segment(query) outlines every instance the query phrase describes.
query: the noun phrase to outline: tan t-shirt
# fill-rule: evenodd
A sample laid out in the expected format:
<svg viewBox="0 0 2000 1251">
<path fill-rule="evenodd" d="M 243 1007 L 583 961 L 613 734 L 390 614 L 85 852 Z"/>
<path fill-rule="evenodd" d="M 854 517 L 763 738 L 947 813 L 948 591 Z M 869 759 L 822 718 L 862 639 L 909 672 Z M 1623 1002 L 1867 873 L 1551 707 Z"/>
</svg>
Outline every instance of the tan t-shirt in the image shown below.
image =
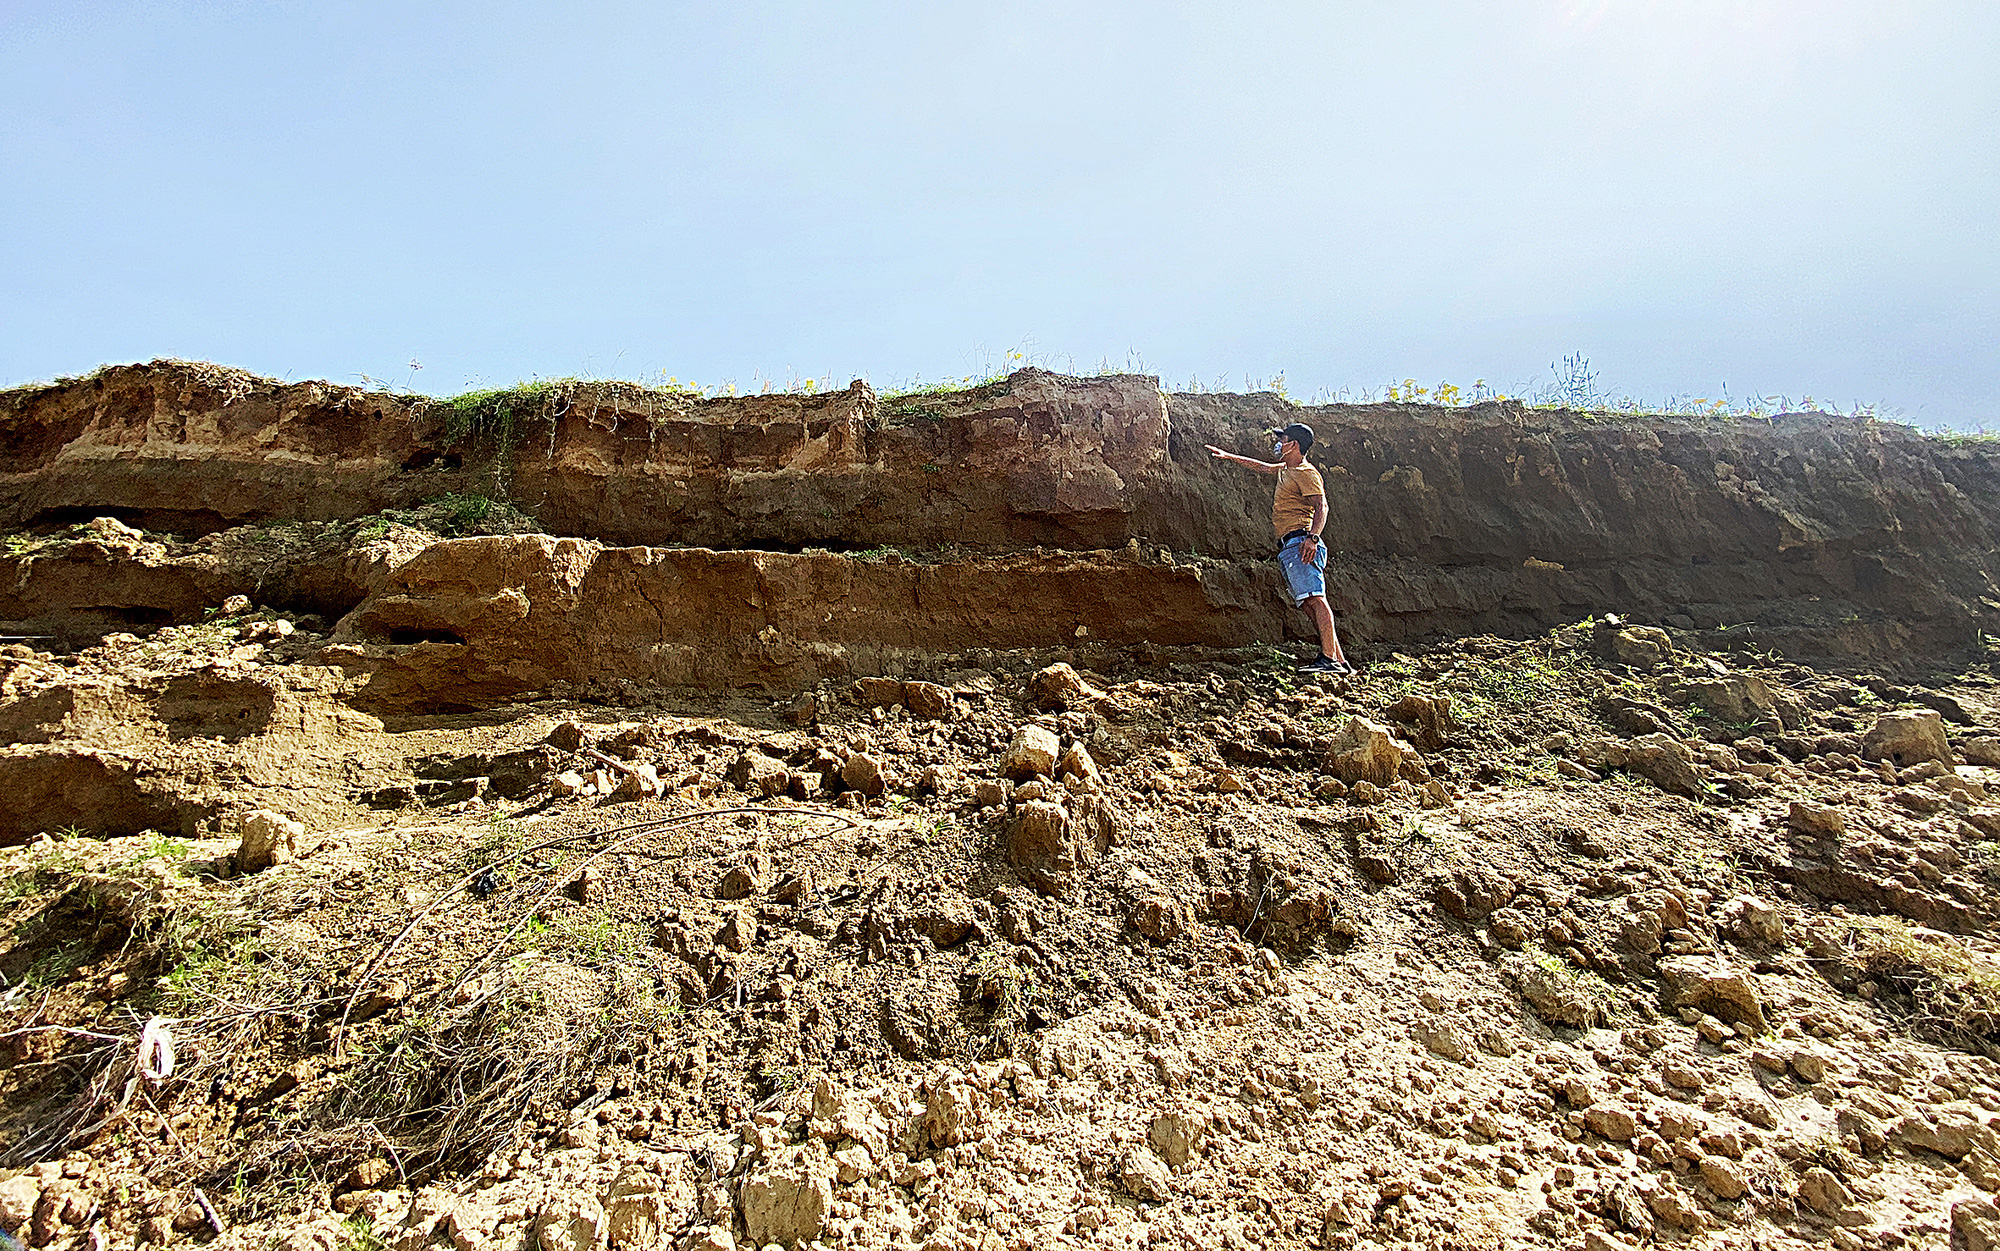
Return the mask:
<svg viewBox="0 0 2000 1251">
<path fill-rule="evenodd" d="M 1311 530 L 1315 500 L 1325 495 L 1320 473 L 1310 463 L 1302 463 L 1297 469 L 1287 468 L 1278 471 L 1278 479 L 1272 509 L 1272 520 L 1276 537 L 1281 541 L 1285 535 L 1297 530 Z"/>
</svg>

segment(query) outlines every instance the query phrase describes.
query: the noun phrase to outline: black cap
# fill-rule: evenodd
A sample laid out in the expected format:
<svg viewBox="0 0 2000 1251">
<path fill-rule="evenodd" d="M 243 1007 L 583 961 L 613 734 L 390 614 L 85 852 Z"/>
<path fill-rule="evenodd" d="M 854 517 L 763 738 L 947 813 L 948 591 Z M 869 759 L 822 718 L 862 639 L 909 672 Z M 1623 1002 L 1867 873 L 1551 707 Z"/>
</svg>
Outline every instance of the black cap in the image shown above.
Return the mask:
<svg viewBox="0 0 2000 1251">
<path fill-rule="evenodd" d="M 1267 432 L 1282 439 L 1291 439 L 1298 443 L 1302 451 L 1309 450 L 1314 440 L 1314 432 L 1310 427 L 1302 423 L 1293 422 L 1281 428 L 1274 428 Z"/>
</svg>

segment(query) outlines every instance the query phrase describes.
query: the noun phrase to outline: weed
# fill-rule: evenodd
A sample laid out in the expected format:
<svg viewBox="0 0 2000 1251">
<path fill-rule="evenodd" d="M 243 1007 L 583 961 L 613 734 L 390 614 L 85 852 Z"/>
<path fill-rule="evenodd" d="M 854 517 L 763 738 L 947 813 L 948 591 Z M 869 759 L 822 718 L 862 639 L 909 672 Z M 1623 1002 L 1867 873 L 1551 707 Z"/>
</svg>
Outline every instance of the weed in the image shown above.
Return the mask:
<svg viewBox="0 0 2000 1251">
<path fill-rule="evenodd" d="M 560 916 L 549 928 L 562 946 L 591 966 L 634 960 L 646 945 L 644 932 L 636 924 L 619 922 L 608 916 L 587 917 Z"/>
<path fill-rule="evenodd" d="M 386 536 L 398 525 L 443 537 L 516 534 L 534 530 L 537 526 L 533 519 L 507 502 L 476 493 L 446 493 L 411 509 L 390 509 L 355 522 L 355 538 L 362 542 Z"/>
<path fill-rule="evenodd" d="M 1010 1049 L 1015 1035 L 1030 1026 L 1030 1014 L 1038 1011 L 1048 995 L 1033 970 L 1023 965 L 1010 953 L 995 946 L 984 952 L 968 966 L 967 974 L 976 980 L 980 997 L 993 1005 L 992 1030 L 988 1043 L 996 1053 L 1004 1053 Z"/>
<path fill-rule="evenodd" d="M 533 418 L 551 422 L 566 413 L 576 393 L 584 384 L 582 379 L 569 377 L 557 379 L 536 379 L 502 388 L 475 389 L 441 401 L 445 414 L 445 439 L 448 444 L 481 435 L 492 438 L 504 448 L 512 448 L 519 423 Z"/>
<path fill-rule="evenodd" d="M 1573 993 L 1591 1006 L 1601 1020 L 1616 1021 L 1629 1014 L 1629 1004 L 1617 989 L 1595 972 L 1578 966 L 1567 959 L 1549 952 L 1538 945 L 1530 944 L 1523 952 L 1540 967 L 1557 978 Z"/>
<path fill-rule="evenodd" d="M 1976 843 L 1971 847 L 1972 857 L 1982 879 L 1992 884 L 2000 884 L 2000 841 L 1990 840 L 1983 840 Z"/>
<path fill-rule="evenodd" d="M 1573 353 L 1551 363 L 1549 380 L 1539 387 L 1524 383 L 1515 394 L 1496 389 L 1481 377 L 1466 389 L 1445 380 L 1429 386 L 1407 377 L 1379 388 L 1342 389 L 1317 396 L 1320 402 L 1372 403 L 1377 401 L 1457 407 L 1480 403 L 1515 401 L 1540 410 L 1563 410 L 1585 419 L 1614 417 L 1694 417 L 1714 420 L 1761 419 L 1782 412 L 1809 412 L 1873 421 L 1881 417 L 1881 406 L 1856 402 L 1846 410 L 1807 395 L 1796 401 L 1783 394 L 1734 396 L 1725 382 L 1714 395 L 1671 394 L 1657 403 L 1610 391 L 1601 385 L 1599 373 L 1583 353 Z M 1937 431 L 1933 436 L 1958 445 L 1991 435 L 1959 435 Z M 1189 387 L 1195 394 L 1204 390 L 1197 381 Z"/>
<path fill-rule="evenodd" d="M 1363 684 L 1373 694 L 1387 703 L 1420 689 L 1415 661 L 1399 654 L 1369 666 L 1364 674 Z"/>
<path fill-rule="evenodd" d="M 1607 395 L 1599 388 L 1597 372 L 1591 369 L 1588 359 L 1580 353 L 1563 356 L 1561 363 L 1552 363 L 1550 367 L 1556 381 L 1546 394 L 1546 402 L 1556 406 L 1581 411 L 1592 411 L 1607 407 Z"/>
<path fill-rule="evenodd" d="M 184 840 L 166 835 L 156 831 L 145 831 L 145 844 L 127 860 L 115 863 L 113 868 L 134 868 L 155 861 L 165 862 L 177 867 L 185 863 L 192 850 L 191 844 Z"/>
<path fill-rule="evenodd" d="M 1436 842 L 1436 836 L 1422 818 L 1412 815 L 1405 818 L 1396 844 L 1397 851 L 1405 850 L 1420 845 L 1428 848 Z"/>
<path fill-rule="evenodd" d="M 804 1088 L 808 1072 L 804 1065 L 780 1064 L 761 1068 L 761 1078 L 773 1096 L 787 1094 Z"/>
<path fill-rule="evenodd" d="M 1853 1177 L 1863 1170 L 1863 1162 L 1830 1134 L 1823 1133 L 1808 1143 L 1801 1144 L 1803 1149 L 1798 1158 L 1799 1165 L 1815 1165 L 1829 1170 L 1843 1177 Z"/>
<path fill-rule="evenodd" d="M 1508 761 L 1503 766 L 1503 772 L 1509 785 L 1554 785 L 1561 777 L 1556 766 L 1557 757 L 1550 755 L 1537 755 L 1524 764 Z M 1465 719 L 1471 724 L 1475 719 L 1469 716 Z"/>
<path fill-rule="evenodd" d="M 341 1222 L 335 1237 L 335 1251 L 387 1251 L 387 1244 L 376 1234 L 372 1219 L 364 1213 L 357 1212 Z"/>
<path fill-rule="evenodd" d="M 914 379 L 909 387 L 884 391 L 878 398 L 878 411 L 882 417 L 939 423 L 950 413 L 949 402 L 969 398 L 988 398 L 1009 394 L 1010 375 L 1000 369 L 983 375 L 969 375 L 932 384 L 924 384 Z M 1020 358 L 1015 354 L 1009 353 L 1010 366 Z"/>
<path fill-rule="evenodd" d="M 431 501 L 444 534 L 474 533 L 500 508 L 505 507 L 487 497 L 476 494 L 446 494 Z"/>
<path fill-rule="evenodd" d="M 673 1024 L 683 1016 L 684 1010 L 679 1002 L 663 999 L 649 986 L 642 986 L 634 992 L 609 996 L 600 1017 L 600 1028 L 603 1036 L 622 1039 L 647 1034 Z"/>
<path fill-rule="evenodd" d="M 457 876 L 468 873 L 508 856 L 525 844 L 525 832 L 519 824 L 498 813 L 494 813 L 488 818 L 485 828 L 477 842 L 466 849 L 452 875 Z"/>
<path fill-rule="evenodd" d="M 879 397 L 884 403 L 958 396 L 1007 382 L 1010 376 L 1005 370 L 995 370 L 983 375 L 968 375 L 928 384 L 922 383 L 920 379 L 913 379 L 909 387 L 883 391 Z"/>
<path fill-rule="evenodd" d="M 19 557 L 31 555 L 62 542 L 65 536 L 37 535 L 22 533 L 12 533 L 0 537 L 0 553 L 10 557 Z"/>
<path fill-rule="evenodd" d="M 227 911 L 202 903 L 182 903 L 164 907 L 154 916 L 148 942 L 169 970 L 155 985 L 161 1008 L 175 1015 L 194 1015 L 213 1007 L 215 986 L 237 987 L 254 980 L 253 969 L 269 954 L 256 924 L 240 913 Z"/>
<path fill-rule="evenodd" d="M 1977 430 L 1961 431 L 1945 428 L 1937 429 L 1925 432 L 1927 436 L 1949 446 L 1958 447 L 1989 447 L 2000 443 L 2000 433 L 1981 425 Z"/>
<path fill-rule="evenodd" d="M 44 954 L 31 965 L 22 976 L 19 984 L 32 991 L 55 986 L 65 982 L 90 960 L 93 953 L 91 945 L 88 941 L 74 941 L 58 947 Z"/>
</svg>

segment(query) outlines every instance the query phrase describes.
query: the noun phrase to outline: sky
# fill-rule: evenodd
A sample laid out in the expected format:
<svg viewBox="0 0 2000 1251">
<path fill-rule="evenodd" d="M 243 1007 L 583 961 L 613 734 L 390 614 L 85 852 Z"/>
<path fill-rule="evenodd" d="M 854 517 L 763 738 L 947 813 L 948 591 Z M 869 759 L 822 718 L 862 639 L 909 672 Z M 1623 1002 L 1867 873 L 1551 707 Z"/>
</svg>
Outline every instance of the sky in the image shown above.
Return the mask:
<svg viewBox="0 0 2000 1251">
<path fill-rule="evenodd" d="M 547 376 L 662 378 L 745 390 L 864 377 L 883 388 L 989 373 L 1023 361 L 1070 372 L 1131 368 L 1183 388 L 1258 389 L 1280 377 L 1294 399 L 1378 395 L 1392 379 L 1525 393 L 1549 386 L 1559 357 L 1583 355 L 1604 391 L 1646 402 L 1763 394 L 1880 411 L 1928 428 L 2000 428 L 2000 11 L 1991 0 L 1276 0 L 1019 3 L 353 3 L 0 1 L 0 387 L 157 356 L 211 360 L 286 379 L 374 380 L 435 395 Z"/>
</svg>

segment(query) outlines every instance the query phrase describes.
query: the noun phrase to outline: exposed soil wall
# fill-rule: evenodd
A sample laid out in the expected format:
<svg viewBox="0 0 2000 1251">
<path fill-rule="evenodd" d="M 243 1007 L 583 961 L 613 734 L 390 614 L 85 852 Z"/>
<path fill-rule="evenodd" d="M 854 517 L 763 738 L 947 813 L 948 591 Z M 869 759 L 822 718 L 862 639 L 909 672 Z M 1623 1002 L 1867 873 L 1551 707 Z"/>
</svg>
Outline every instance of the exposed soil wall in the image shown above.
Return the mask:
<svg viewBox="0 0 2000 1251">
<path fill-rule="evenodd" d="M 507 498 L 550 532 L 617 544 L 787 551 L 900 547 L 989 554 L 1039 546 L 1081 551 L 1161 547 L 1255 565 L 1268 553 L 1268 479 L 1209 458 L 1204 443 L 1256 452 L 1266 427 L 1303 418 L 1321 435 L 1313 453 L 1329 484 L 1332 600 L 1358 636 L 1384 641 L 1485 630 L 1518 633 L 1603 610 L 1696 629 L 1752 625 L 1766 642 L 1808 652 L 1864 654 L 1965 641 L 2000 627 L 2000 453 L 1926 438 L 1902 426 L 1808 413 L 1757 421 L 1597 417 L 1495 404 L 1450 410 L 1408 405 L 1296 407 L 1273 396 L 1166 396 L 1149 377 L 1064 378 L 1031 369 L 968 392 L 882 399 L 860 382 L 839 393 L 707 399 L 604 383 L 552 392 L 531 404 L 465 416 L 437 403 L 312 383 L 283 385 L 207 366 L 162 363 L 109 369 L 88 380 L 0 395 L 0 527 L 38 526 L 102 515 L 192 535 L 250 522 L 349 518 L 462 491 Z M 357 603 L 366 581 L 344 576 L 319 588 L 318 611 Z M 129 596 L 94 607 L 108 620 L 136 610 Z"/>
<path fill-rule="evenodd" d="M 812 554 L 606 547 L 580 540 L 516 535 L 436 543 L 396 571 L 341 624 L 328 658 L 368 677 L 356 703 L 377 710 L 476 708 L 556 684 L 622 679 L 678 685 L 758 684 L 791 691 L 825 678 L 894 671 L 898 656 L 979 648 L 1051 647 L 1090 643 L 1233 646 L 1282 634 L 1285 610 L 1252 573 L 1235 566 L 1148 565 L 1139 561 L 1028 554 L 930 564 Z"/>
</svg>

